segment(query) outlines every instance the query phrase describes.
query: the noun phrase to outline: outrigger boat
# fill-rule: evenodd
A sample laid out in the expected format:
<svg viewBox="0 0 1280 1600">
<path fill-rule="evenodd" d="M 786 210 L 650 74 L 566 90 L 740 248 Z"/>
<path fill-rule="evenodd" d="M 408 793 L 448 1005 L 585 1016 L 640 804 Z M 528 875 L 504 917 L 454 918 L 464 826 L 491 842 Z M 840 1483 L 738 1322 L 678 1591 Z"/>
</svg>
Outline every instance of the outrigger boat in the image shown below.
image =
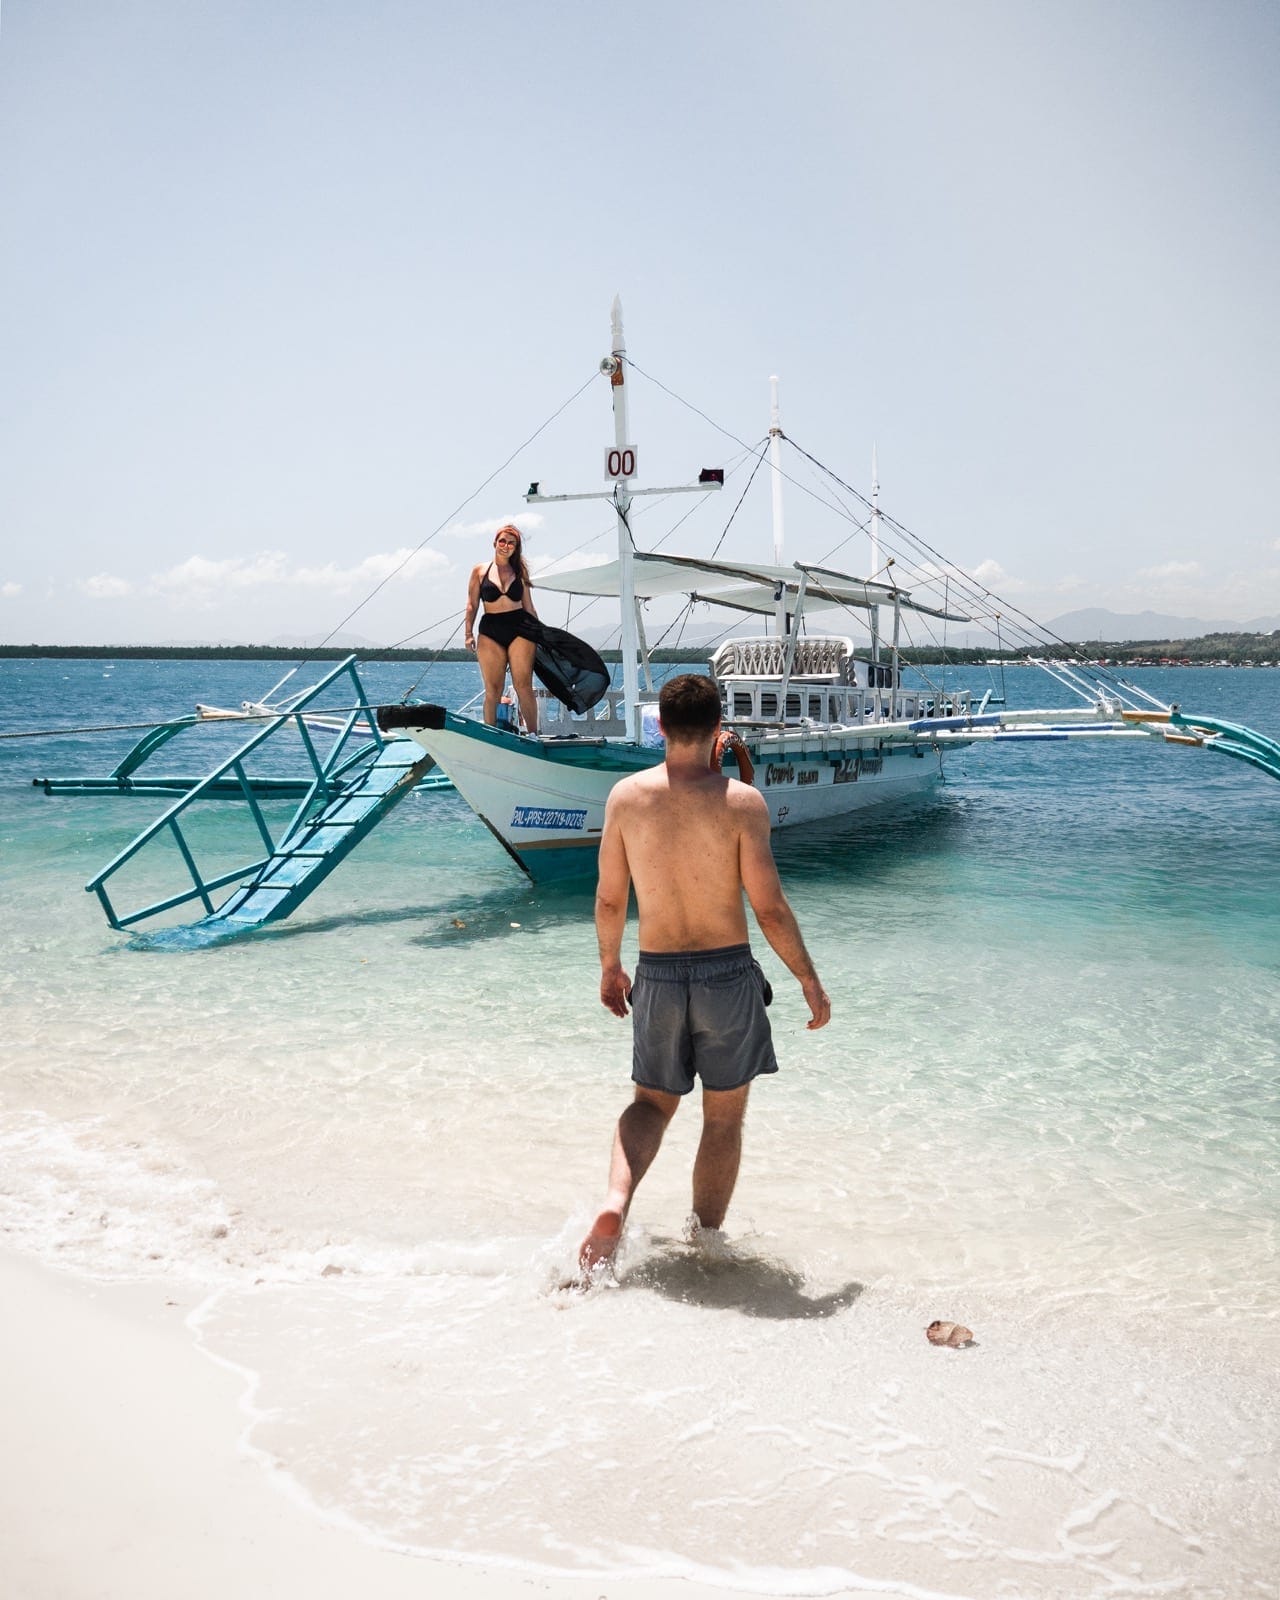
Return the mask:
<svg viewBox="0 0 1280 1600">
<path fill-rule="evenodd" d="M 971 722 L 971 695 L 963 689 L 940 700 L 928 691 L 903 687 L 899 666 L 858 657 L 848 636 L 799 635 L 794 628 L 814 599 L 865 607 L 882 604 L 940 615 L 903 594 L 815 568 L 743 567 L 635 553 L 627 559 L 632 594 L 641 599 L 671 592 L 673 582 L 697 582 L 696 598 L 764 610 L 780 589 L 793 631 L 775 636 L 726 640 L 711 657 L 712 673 L 720 689 L 725 724 L 743 739 L 776 827 L 792 826 L 922 793 L 941 775 L 941 745 L 920 736 L 928 729 L 960 731 Z M 379 725 L 410 734 L 452 779 L 459 793 L 528 874 L 538 882 L 592 871 L 609 791 L 619 778 L 663 759 L 651 675 L 645 690 L 613 690 L 586 716 L 573 715 L 549 700 L 541 705 L 542 729 L 536 738 L 490 727 L 439 706 L 381 707 Z M 617 568 L 597 568 L 540 579 L 539 588 L 580 595 L 616 595 L 623 580 Z"/>
<path fill-rule="evenodd" d="M 1012 711 L 962 689 L 949 692 L 904 684 L 899 640 L 904 614 L 963 624 L 976 620 L 898 585 L 803 562 L 780 562 L 778 446 L 781 436 L 775 383 L 770 453 L 775 486 L 775 564 L 758 566 L 636 550 L 628 514 L 636 496 L 718 490 L 724 473 L 705 469 L 696 484 L 637 490 L 627 404 L 627 358 L 619 303 L 614 300 L 611 353 L 600 363 L 612 391 L 616 444 L 606 453 L 613 483 L 603 494 L 543 494 L 535 481 L 525 498 L 531 504 L 607 497 L 617 513 L 617 559 L 606 565 L 540 575 L 538 590 L 617 600 L 621 610 L 623 684 L 583 717 L 547 702 L 538 736 L 495 728 L 437 705 L 383 706 L 377 715 L 381 728 L 407 734 L 426 750 L 520 867 L 538 881 L 592 872 L 608 794 L 620 777 L 661 761 L 654 688 L 640 610 L 641 602 L 672 595 L 774 618 L 773 634 L 728 639 L 710 656 L 725 723 L 744 742 L 775 827 L 791 827 L 919 795 L 940 781 L 946 754 L 977 742 L 1157 737 L 1164 742 L 1210 749 L 1237 757 L 1280 779 L 1280 746 L 1260 734 L 1212 719 L 1187 717 L 1118 679 L 1091 681 L 1083 666 L 1032 658 L 1084 702 L 1067 709 Z M 810 634 L 809 615 L 834 610 L 866 617 L 871 643 L 863 655 L 843 633 Z M 879 509 L 872 500 L 873 572 L 878 568 Z M 889 642 L 882 647 L 881 609 L 893 612 Z"/>
<path fill-rule="evenodd" d="M 774 561 L 759 565 L 636 549 L 628 512 L 641 494 L 714 493 L 724 487 L 724 468 L 703 469 L 696 484 L 637 489 L 627 406 L 628 362 L 618 301 L 614 301 L 611 351 L 600 364 L 611 388 L 615 442 L 608 450 L 604 494 L 544 494 L 536 481 L 524 498 L 534 504 L 608 498 L 617 518 L 617 555 L 608 564 L 539 574 L 538 591 L 617 600 L 621 615 L 622 685 L 580 711 L 544 697 L 536 736 L 435 704 L 371 705 L 351 657 L 288 702 L 219 714 L 228 722 L 274 714 L 204 778 L 183 781 L 175 802 L 89 883 L 113 928 L 130 929 L 197 903 L 205 913 L 198 923 L 158 934 L 221 938 L 287 917 L 411 790 L 450 783 L 531 879 L 554 880 L 592 873 L 609 791 L 620 778 L 662 760 L 656 692 L 640 608 L 671 595 L 772 619 L 773 632 L 724 639 L 709 655 L 726 726 L 741 737 L 775 828 L 794 827 L 922 795 L 939 782 L 951 751 L 985 743 L 1127 739 L 1218 752 L 1280 779 L 1280 743 L 1243 726 L 1179 711 L 1095 662 L 1047 658 L 1046 645 L 1065 658 L 1073 652 L 886 517 L 887 530 L 910 547 L 881 562 L 881 522 L 874 468 L 870 509 L 871 576 L 859 577 L 821 563 L 783 562 L 777 389 L 767 452 L 774 481 Z M 1001 616 L 1018 637 L 1020 658 L 1043 669 L 1079 703 L 1050 710 L 1012 710 L 990 691 L 975 702 L 971 690 L 905 678 L 901 640 L 905 618 L 988 627 L 1002 656 Z M 190 829 L 206 799 L 238 795 L 251 813 L 253 853 L 240 866 L 207 868 Z M 253 762 L 279 730 L 291 730 L 306 759 L 300 803 L 280 828 L 260 803 Z M 153 843 L 176 848 L 184 879 L 174 892 L 129 911 L 116 904 L 114 879 Z M 845 631 L 809 632 L 809 618 L 834 613 L 864 622 L 869 642 L 859 647 Z M 109 781 L 135 787 L 135 766 L 169 736 L 159 728 L 145 738 Z"/>
</svg>

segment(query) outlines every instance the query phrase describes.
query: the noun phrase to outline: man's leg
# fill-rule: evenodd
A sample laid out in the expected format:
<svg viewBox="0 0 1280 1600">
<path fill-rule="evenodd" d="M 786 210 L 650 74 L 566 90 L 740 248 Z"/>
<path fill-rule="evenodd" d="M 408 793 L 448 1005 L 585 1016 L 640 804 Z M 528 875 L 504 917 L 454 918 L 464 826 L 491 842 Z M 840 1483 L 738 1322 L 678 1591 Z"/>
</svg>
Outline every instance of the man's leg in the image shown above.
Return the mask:
<svg viewBox="0 0 1280 1600">
<path fill-rule="evenodd" d="M 703 1129 L 693 1171 L 693 1208 L 703 1228 L 718 1229 L 722 1226 L 738 1175 L 742 1145 L 742 1130 L 750 1083 L 734 1090 L 703 1090 Z"/>
<path fill-rule="evenodd" d="M 637 1086 L 634 1100 L 619 1119 L 613 1146 L 606 1200 L 579 1252 L 579 1266 L 589 1270 L 612 1256 L 620 1240 L 623 1223 L 635 1191 L 659 1150 L 666 1128 L 679 1106 L 680 1096 Z"/>
</svg>

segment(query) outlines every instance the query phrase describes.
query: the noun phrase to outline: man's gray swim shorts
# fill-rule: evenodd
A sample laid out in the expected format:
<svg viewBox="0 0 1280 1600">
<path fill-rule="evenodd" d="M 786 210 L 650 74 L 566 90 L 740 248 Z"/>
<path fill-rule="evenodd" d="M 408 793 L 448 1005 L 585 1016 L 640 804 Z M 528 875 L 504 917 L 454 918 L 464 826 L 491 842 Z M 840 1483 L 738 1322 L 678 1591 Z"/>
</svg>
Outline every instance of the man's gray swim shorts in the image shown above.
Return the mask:
<svg viewBox="0 0 1280 1600">
<path fill-rule="evenodd" d="M 697 1073 L 707 1090 L 738 1089 L 757 1076 L 778 1071 L 765 1007 L 772 993 L 747 944 L 719 949 L 672 953 L 640 952 L 631 992 L 634 1032 L 632 1080 L 643 1087 L 679 1095 L 692 1091 Z"/>
</svg>

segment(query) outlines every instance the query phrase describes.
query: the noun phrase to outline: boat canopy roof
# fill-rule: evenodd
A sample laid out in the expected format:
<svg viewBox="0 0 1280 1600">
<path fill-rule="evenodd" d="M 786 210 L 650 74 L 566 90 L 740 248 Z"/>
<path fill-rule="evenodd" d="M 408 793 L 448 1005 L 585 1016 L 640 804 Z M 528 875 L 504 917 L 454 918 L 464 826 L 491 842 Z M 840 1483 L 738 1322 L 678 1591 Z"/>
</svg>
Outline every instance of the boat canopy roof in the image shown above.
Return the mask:
<svg viewBox="0 0 1280 1600">
<path fill-rule="evenodd" d="M 806 579 L 804 610 L 851 607 L 865 609 L 880 605 L 893 605 L 941 620 L 965 622 L 973 619 L 917 602 L 904 590 L 805 563 L 782 566 L 721 562 L 705 559 L 636 551 L 633 557 L 635 594 L 644 599 L 684 593 L 697 600 L 762 614 L 772 614 L 784 588 L 789 596 L 797 596 L 802 579 Z M 621 592 L 620 564 L 617 560 L 574 570 L 551 571 L 535 577 L 536 586 L 547 590 L 591 597 L 619 597 Z"/>
</svg>

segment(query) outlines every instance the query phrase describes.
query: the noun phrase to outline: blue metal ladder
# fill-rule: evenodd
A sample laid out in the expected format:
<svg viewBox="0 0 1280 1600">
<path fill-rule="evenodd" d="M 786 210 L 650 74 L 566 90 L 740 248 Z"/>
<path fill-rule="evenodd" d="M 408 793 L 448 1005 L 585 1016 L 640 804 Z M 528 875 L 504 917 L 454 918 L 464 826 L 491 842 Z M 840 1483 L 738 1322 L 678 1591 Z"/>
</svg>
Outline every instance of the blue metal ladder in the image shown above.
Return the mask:
<svg viewBox="0 0 1280 1600">
<path fill-rule="evenodd" d="M 350 656 L 287 711 L 272 721 L 160 816 L 85 886 L 88 892 L 96 893 L 111 926 L 121 931 L 186 904 L 199 901 L 206 915 L 192 926 L 214 933 L 244 930 L 287 917 L 424 777 L 434 762 L 411 738 L 383 738 Z M 266 853 L 232 869 L 206 878 L 198 866 L 196 849 L 182 827 L 181 816 L 190 806 L 226 788 L 228 778 L 239 786 Z M 304 798 L 278 837 L 274 838 L 245 767 L 246 758 L 286 724 L 296 725 L 313 774 Z M 107 882 L 158 837 L 174 841 L 190 877 L 190 886 L 131 912 L 118 912 L 107 891 Z M 356 697 L 331 748 L 322 760 L 301 713 L 324 691 L 345 674 Z M 235 884 L 223 903 L 215 903 L 215 894 Z"/>
<path fill-rule="evenodd" d="M 248 928 L 287 917 L 417 783 L 434 762 L 412 739 L 398 738 L 386 742 L 374 761 L 359 778 L 347 784 L 313 819 L 285 836 L 248 882 L 243 882 L 217 910 L 202 920 L 205 927 L 223 924 L 230 928 Z"/>
</svg>

